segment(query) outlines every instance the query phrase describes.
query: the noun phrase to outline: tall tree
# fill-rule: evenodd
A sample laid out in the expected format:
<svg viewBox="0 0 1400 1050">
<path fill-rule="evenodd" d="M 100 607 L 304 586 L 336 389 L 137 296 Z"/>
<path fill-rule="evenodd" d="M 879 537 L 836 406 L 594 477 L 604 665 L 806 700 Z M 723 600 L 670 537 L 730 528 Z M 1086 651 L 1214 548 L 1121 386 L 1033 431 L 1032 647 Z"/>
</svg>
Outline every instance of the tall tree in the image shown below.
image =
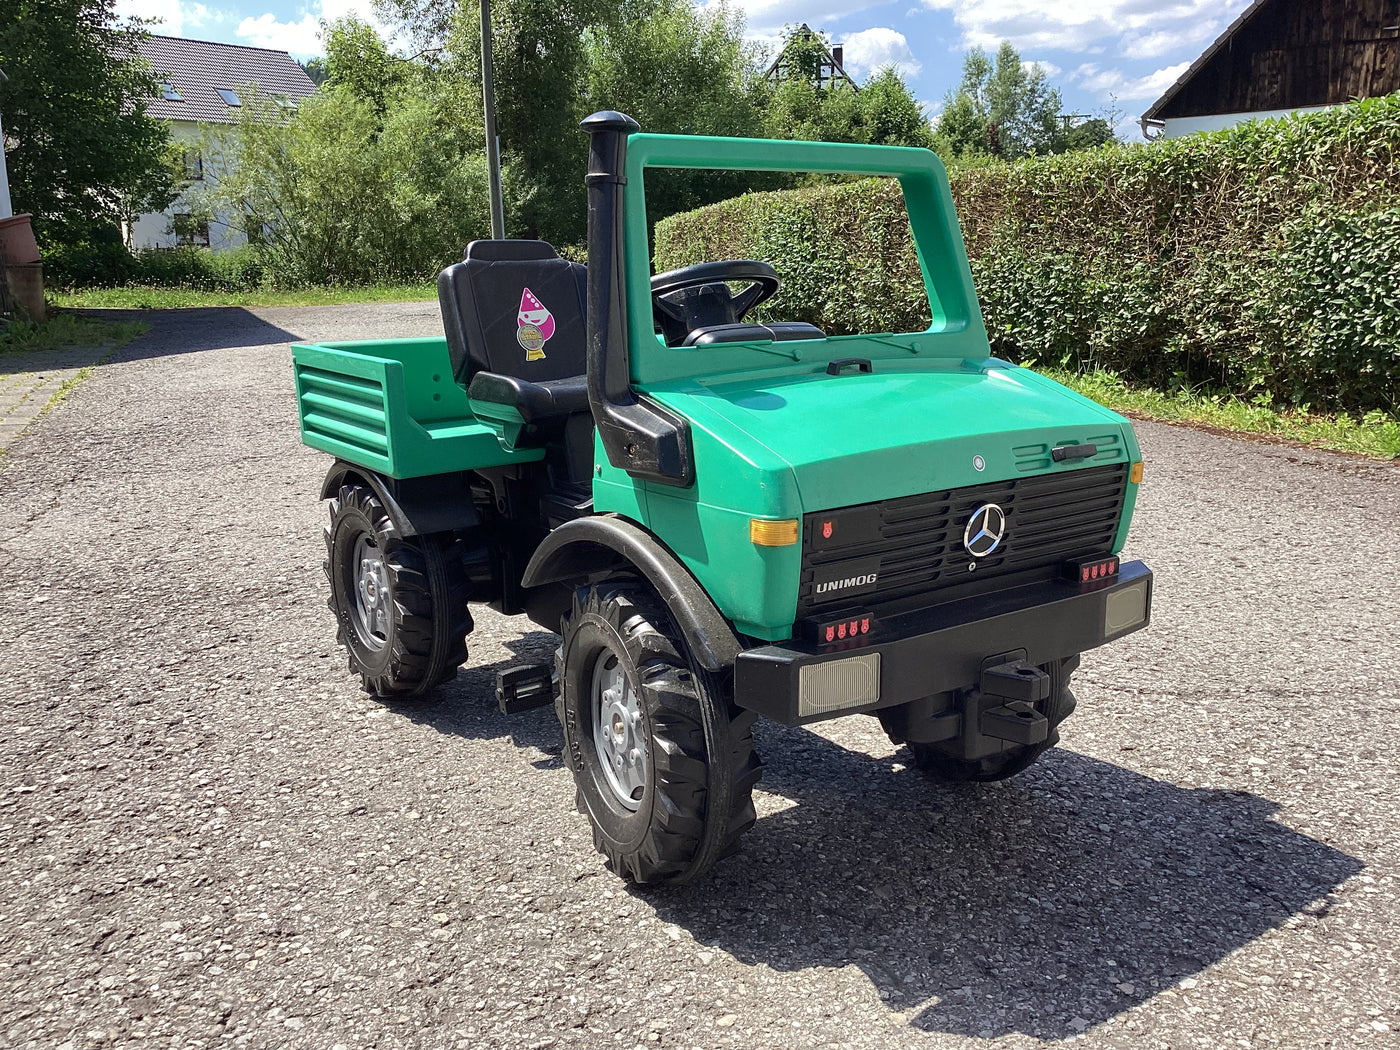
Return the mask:
<svg viewBox="0 0 1400 1050">
<path fill-rule="evenodd" d="M 114 228 L 119 221 L 135 213 L 161 209 L 174 198 L 174 172 L 168 160 L 169 126 L 147 115 L 146 105 L 159 88 L 151 67 L 134 49 L 144 33 L 140 23 L 116 18 L 113 0 L 6 0 L 0 7 L 0 54 L 8 81 L 0 84 L 0 109 L 8 142 L 7 160 L 15 209 L 34 213 L 36 232 L 45 244 L 75 243 Z"/>
<path fill-rule="evenodd" d="M 723 1 L 702 11 L 688 0 L 626 0 L 614 21 L 590 29 L 586 37 L 588 67 L 587 96 L 589 109 L 615 109 L 628 113 L 648 132 L 752 137 L 760 132 L 764 89 L 755 72 L 756 52 L 744 39 L 743 15 Z M 676 171 L 655 173 L 648 186 L 648 207 L 653 220 L 743 193 L 756 182 L 750 172 Z"/>
<path fill-rule="evenodd" d="M 389 93 L 382 109 L 343 83 L 328 85 L 302 103 L 295 115 L 285 120 L 273 104 L 261 99 L 245 105 L 239 125 L 214 135 L 206 148 L 225 176 L 209 187 L 209 211 L 237 216 L 266 272 L 279 284 L 326 284 L 425 279 L 459 257 L 464 245 L 489 230 L 481 132 L 478 114 L 463 109 L 454 94 L 432 90 L 433 84 Z"/>
<path fill-rule="evenodd" d="M 962 80 L 958 88 L 948 95 L 937 129 L 953 154 L 987 154 L 1005 159 L 1062 151 L 1066 148 L 1060 92 L 1049 84 L 1043 69 L 1036 64 L 1027 69 L 1010 41 L 1003 41 L 994 58 L 978 47 L 965 54 Z"/>
<path fill-rule="evenodd" d="M 491 7 L 497 126 L 505 172 L 508 233 L 512 236 L 548 236 L 564 243 L 581 241 L 586 221 L 583 169 L 587 143 L 577 124 L 586 114 L 587 51 L 583 40 L 586 30 L 612 21 L 616 7 L 602 0 L 493 0 Z M 480 25 L 477 5 L 459 5 L 445 36 L 453 73 L 480 89 Z M 462 104 L 479 105 L 479 93 L 473 101 Z"/>
<path fill-rule="evenodd" d="M 325 28 L 324 37 L 327 54 L 324 62 L 325 80 L 331 85 L 344 87 L 356 97 L 369 102 L 382 116 L 391 97 L 417 69 L 411 63 L 394 54 L 372 26 L 350 15 L 331 23 Z"/>
<path fill-rule="evenodd" d="M 860 143 L 931 146 L 934 139 L 922 106 L 912 95 L 899 72 L 891 66 L 874 71 L 857 90 L 846 82 L 822 83 L 819 71 L 831 43 L 824 31 L 808 32 L 800 28 L 790 31 L 783 50 L 789 76 L 773 87 L 766 102 L 764 128 L 769 137 Z"/>
<path fill-rule="evenodd" d="M 318 87 L 325 83 L 329 74 L 325 57 L 316 56 L 304 63 L 299 63 L 311 81 Z"/>
</svg>

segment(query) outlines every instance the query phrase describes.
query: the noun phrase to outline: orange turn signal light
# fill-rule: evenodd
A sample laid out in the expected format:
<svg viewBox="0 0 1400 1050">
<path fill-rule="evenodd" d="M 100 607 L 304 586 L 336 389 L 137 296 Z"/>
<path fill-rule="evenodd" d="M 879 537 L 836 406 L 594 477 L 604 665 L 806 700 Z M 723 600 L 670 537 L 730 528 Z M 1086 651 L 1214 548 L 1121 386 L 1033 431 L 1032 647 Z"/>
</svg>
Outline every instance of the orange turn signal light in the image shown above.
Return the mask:
<svg viewBox="0 0 1400 1050">
<path fill-rule="evenodd" d="M 1131 483 L 1138 484 L 1142 482 L 1144 470 L 1144 461 L 1137 461 L 1131 465 L 1129 479 Z"/>
<path fill-rule="evenodd" d="M 750 521 L 750 538 L 755 545 L 775 547 L 797 544 L 799 537 L 799 520 L 793 519 L 770 520 L 753 518 Z"/>
</svg>

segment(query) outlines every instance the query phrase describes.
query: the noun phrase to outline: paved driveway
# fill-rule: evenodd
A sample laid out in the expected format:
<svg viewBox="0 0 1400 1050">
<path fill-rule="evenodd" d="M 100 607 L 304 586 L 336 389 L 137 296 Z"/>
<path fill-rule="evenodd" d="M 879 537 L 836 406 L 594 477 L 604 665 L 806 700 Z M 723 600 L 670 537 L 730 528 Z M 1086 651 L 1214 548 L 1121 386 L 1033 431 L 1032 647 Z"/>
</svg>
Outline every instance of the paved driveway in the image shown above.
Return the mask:
<svg viewBox="0 0 1400 1050">
<path fill-rule="evenodd" d="M 1400 471 L 1377 464 L 1142 424 L 1148 472 L 1130 547 L 1158 570 L 1155 626 L 1085 660 L 1063 748 L 1005 785 L 945 788 L 907 769 L 871 718 L 849 718 L 812 730 L 759 726 L 766 770 L 746 851 L 688 890 L 631 892 L 603 869 L 579 815 L 549 710 L 505 720 L 490 700 L 495 668 L 555 644 L 522 620 L 480 613 L 471 666 L 425 706 L 393 708 L 366 700 L 346 671 L 325 606 L 317 488 L 327 460 L 297 444 L 287 340 L 424 334 L 438 327 L 433 304 L 152 314 L 151 329 L 11 445 L 0 471 L 0 624 L 0 1046 L 471 1047 L 1025 1047 L 1070 1040 L 1092 1047 L 1395 1047 L 1400 1023 L 1400 818 L 1394 764 L 1400 728 Z"/>
</svg>

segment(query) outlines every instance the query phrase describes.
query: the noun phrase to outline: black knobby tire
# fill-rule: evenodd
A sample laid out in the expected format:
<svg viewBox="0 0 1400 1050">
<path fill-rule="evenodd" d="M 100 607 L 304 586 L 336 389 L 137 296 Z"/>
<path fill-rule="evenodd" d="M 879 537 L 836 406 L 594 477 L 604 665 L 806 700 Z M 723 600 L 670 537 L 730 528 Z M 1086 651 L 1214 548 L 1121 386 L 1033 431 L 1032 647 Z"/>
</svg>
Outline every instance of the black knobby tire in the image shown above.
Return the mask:
<svg viewBox="0 0 1400 1050">
<path fill-rule="evenodd" d="M 1040 744 L 1019 746 L 981 759 L 969 760 L 949 754 L 934 743 L 906 742 L 917 768 L 935 779 L 951 783 L 992 782 L 1007 779 L 1027 769 L 1043 754 L 1059 742 L 1058 725 L 1075 710 L 1076 699 L 1069 687 L 1069 680 L 1081 659 L 1076 655 L 1041 667 L 1051 675 L 1051 690 L 1042 710 L 1049 722 L 1048 738 Z"/>
<path fill-rule="evenodd" d="M 707 673 L 690 661 L 685 644 L 655 593 L 643 585 L 630 581 L 579 589 L 561 630 L 564 640 L 556 657 L 560 687 L 556 707 L 565 735 L 565 757 L 576 780 L 578 809 L 592 822 L 594 843 L 615 873 L 641 884 L 682 883 L 698 878 L 719 860 L 737 851 L 740 837 L 756 821 L 751 792 L 762 771 L 753 743 L 754 714 L 735 707 L 728 677 Z M 640 778 L 634 795 L 625 801 L 604 772 L 602 748 L 593 732 L 599 668 L 622 670 L 639 720 L 638 740 L 645 749 L 646 776 Z"/>
<path fill-rule="evenodd" d="M 329 606 L 337 622 L 337 641 L 348 650 L 350 671 L 359 674 L 366 692 L 380 696 L 400 698 L 419 696 L 452 677 L 467 658 L 466 637 L 473 627 L 467 601 L 469 584 L 459 550 L 450 536 L 403 537 L 382 503 L 367 486 L 344 485 L 330 504 L 330 522 L 324 531 L 328 555 L 323 563 L 330 585 Z M 357 551 L 380 561 L 382 586 L 376 593 L 378 614 L 372 617 L 356 599 L 361 572 Z"/>
</svg>

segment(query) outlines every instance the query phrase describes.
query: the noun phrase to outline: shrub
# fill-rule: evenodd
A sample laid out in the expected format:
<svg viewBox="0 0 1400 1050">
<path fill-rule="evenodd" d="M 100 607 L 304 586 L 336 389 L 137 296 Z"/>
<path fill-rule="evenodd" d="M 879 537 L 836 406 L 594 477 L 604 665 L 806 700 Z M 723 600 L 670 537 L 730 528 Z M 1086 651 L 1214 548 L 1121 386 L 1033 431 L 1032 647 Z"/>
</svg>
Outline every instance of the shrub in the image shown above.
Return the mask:
<svg viewBox="0 0 1400 1050">
<path fill-rule="evenodd" d="M 409 282 L 431 278 L 445 265 L 457 259 L 467 242 L 489 230 L 483 152 L 477 130 L 461 121 L 461 98 L 406 92 L 392 99 L 382 114 L 369 100 L 358 98 L 342 87 L 331 87 L 304 101 L 296 115 L 285 121 L 247 107 L 237 130 L 210 148 L 225 174 L 212 193 L 209 210 L 231 212 L 250 234 L 251 250 L 274 285 L 287 286 Z"/>
<path fill-rule="evenodd" d="M 125 284 L 196 288 L 220 291 L 240 291 L 258 286 L 263 281 L 263 268 L 253 249 L 247 246 L 219 253 L 201 247 L 183 247 L 129 252 L 123 244 L 98 241 L 47 249 L 44 258 L 46 284 L 58 287 L 111 287 Z"/>
<path fill-rule="evenodd" d="M 1400 341 L 1394 304 L 1400 301 L 1400 94 L 1289 120 L 1247 124 L 1227 131 L 1141 146 L 1121 146 L 951 172 L 953 191 L 992 348 L 1002 357 L 1081 370 L 1104 368 L 1159 387 L 1225 389 L 1288 406 L 1392 411 L 1400 399 Z M 896 185 L 884 179 L 749 196 L 663 220 L 656 229 L 658 270 L 716 258 L 766 258 L 784 275 L 781 311 L 832 330 L 909 330 L 928 323 L 919 273 Z"/>
</svg>

